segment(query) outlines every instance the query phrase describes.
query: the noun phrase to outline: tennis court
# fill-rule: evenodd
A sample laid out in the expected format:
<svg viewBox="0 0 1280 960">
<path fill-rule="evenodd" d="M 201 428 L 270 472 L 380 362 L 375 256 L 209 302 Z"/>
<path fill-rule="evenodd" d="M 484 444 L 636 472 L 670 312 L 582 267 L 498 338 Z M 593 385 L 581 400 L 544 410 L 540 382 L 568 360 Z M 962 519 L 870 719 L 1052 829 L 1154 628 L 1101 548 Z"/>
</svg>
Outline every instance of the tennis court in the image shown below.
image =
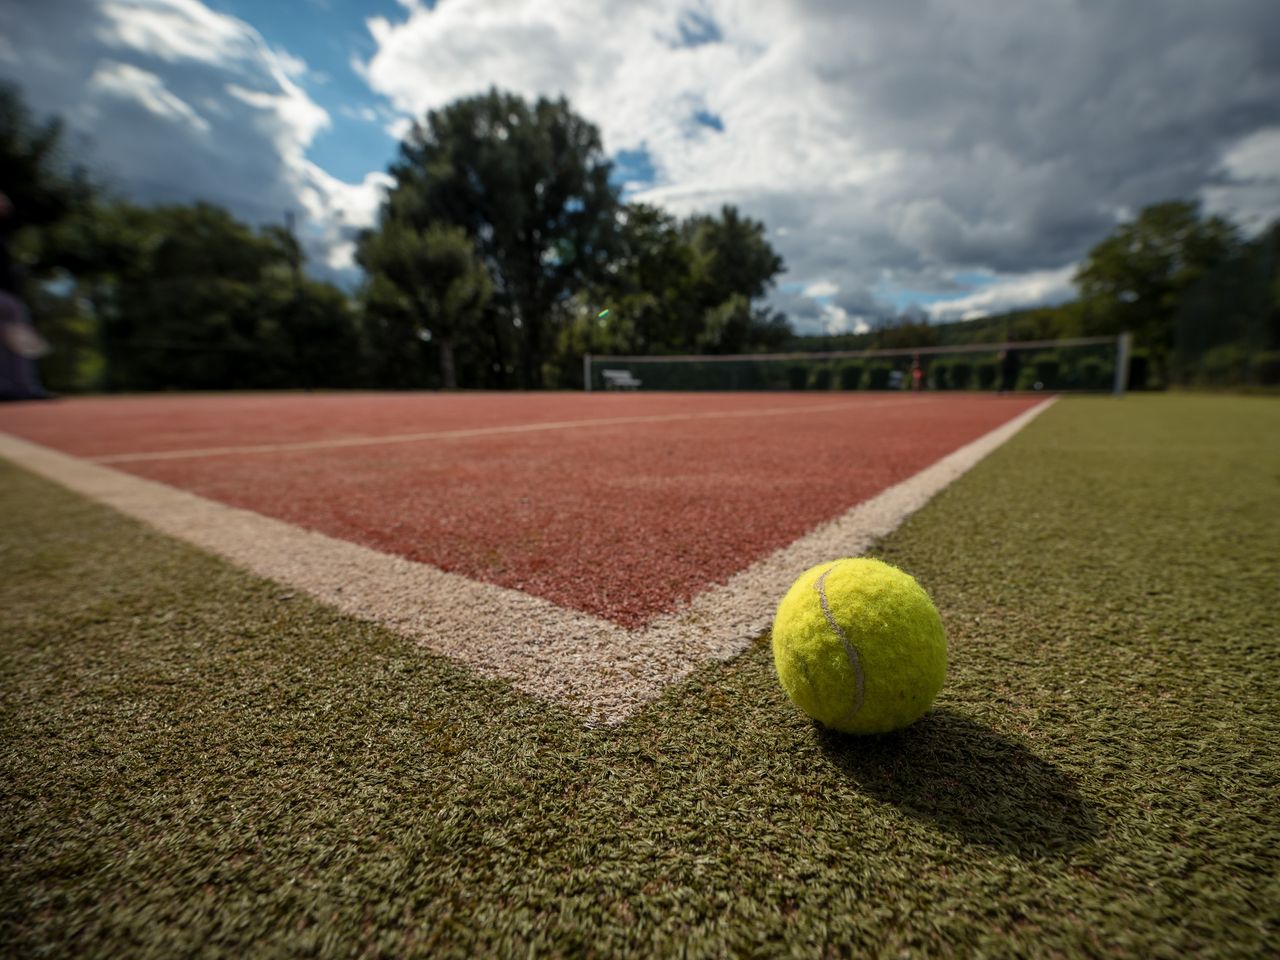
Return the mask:
<svg viewBox="0 0 1280 960">
<path fill-rule="evenodd" d="M 349 542 L 534 595 L 632 628 L 677 608 L 701 592 L 1038 404 L 1037 396 L 815 398 L 791 395 L 367 395 L 206 397 L 79 400 L 5 413 L 1 427 L 27 440 Z"/>
<path fill-rule="evenodd" d="M 401 955 L 634 954 L 834 953 L 1257 956 L 1274 952 L 1276 672 L 1276 404 L 1268 399 L 1193 397 L 1066 398 L 1046 408 L 1040 396 L 243 396 L 105 399 L 5 408 L 0 430 L 0 595 L 10 631 L 0 661 L 5 701 L 0 786 L 9 867 L 0 876 L 5 931 L 20 951 L 102 956 L 211 952 Z M 798 570 L 838 555 L 871 553 L 909 571 L 933 594 L 946 626 L 951 668 L 934 709 L 902 733 L 843 738 L 815 727 L 781 691 L 768 644 L 771 610 Z"/>
</svg>

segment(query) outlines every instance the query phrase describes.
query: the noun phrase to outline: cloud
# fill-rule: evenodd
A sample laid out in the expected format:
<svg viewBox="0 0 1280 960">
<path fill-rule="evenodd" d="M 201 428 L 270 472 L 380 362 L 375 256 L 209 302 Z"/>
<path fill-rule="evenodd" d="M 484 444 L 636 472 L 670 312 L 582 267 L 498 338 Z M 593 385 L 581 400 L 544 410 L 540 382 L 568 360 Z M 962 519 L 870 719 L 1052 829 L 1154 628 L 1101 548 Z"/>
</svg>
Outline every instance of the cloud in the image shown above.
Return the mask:
<svg viewBox="0 0 1280 960">
<path fill-rule="evenodd" d="M 159 76 L 128 64 L 106 60 L 100 62 L 88 82 L 90 95 L 104 95 L 117 97 L 134 102 L 158 117 L 183 124 L 200 134 L 208 133 L 210 124 L 187 103 L 169 91 Z"/>
<path fill-rule="evenodd" d="M 984 270 L 1000 278 L 962 309 L 1062 293 L 1044 278 L 1061 275 L 1112 228 L 1121 213 L 1169 198 L 1205 195 L 1238 219 L 1279 204 L 1280 186 L 1262 176 L 1241 177 L 1231 164 L 1274 168 L 1272 149 L 1248 139 L 1280 123 L 1280 23 L 1270 0 L 1142 0 L 1118 5 L 1066 0 L 1027 5 L 998 2 L 807 0 L 779 3 L 602 0 L 589 18 L 573 0 L 449 0 L 431 7 L 414 4 L 402 21 L 371 20 L 377 51 L 362 66 L 368 83 L 412 116 L 495 85 L 530 96 L 565 94 L 578 110 L 601 127 L 609 152 L 647 150 L 655 182 L 636 196 L 683 214 L 733 203 L 767 222 L 796 282 L 832 284 L 842 291 L 956 289 L 955 273 Z M 694 122 L 698 115 L 717 117 L 718 130 Z M 804 315 L 819 323 L 819 304 Z M 774 303 L 797 303 L 779 292 Z"/>
<path fill-rule="evenodd" d="M 0 61 L 0 72 L 19 82 L 33 110 L 64 115 L 77 142 L 89 142 L 89 165 L 119 191 L 140 202 L 188 202 L 201 199 L 219 203 L 251 223 L 280 222 L 287 210 L 301 211 L 300 235 L 316 270 L 323 273 L 348 262 L 353 232 L 372 223 L 387 179 L 376 171 L 353 184 L 332 177 L 307 158 L 307 149 L 319 132 L 330 127 L 330 116 L 298 85 L 308 68 L 301 59 L 269 45 L 251 25 L 192 0 L 45 0 L 37 5 L 0 5 L 0 32 L 20 54 L 18 62 Z"/>
<path fill-rule="evenodd" d="M 1073 277 L 1076 267 L 1072 264 L 1055 270 L 1036 271 L 1012 277 L 995 278 L 976 292 L 963 296 L 929 303 L 923 308 L 929 317 L 935 320 L 959 320 L 970 319 L 1030 305 L 1061 303 L 1075 296 Z"/>
<path fill-rule="evenodd" d="M 385 129 L 389 136 L 398 141 L 402 141 L 408 134 L 413 125 L 413 120 L 408 117 L 401 116 L 393 119 L 386 124 Z"/>
<path fill-rule="evenodd" d="M 928 315 L 1020 305 L 1063 293 L 1053 282 L 1125 216 L 1165 199 L 1202 197 L 1207 207 L 1257 227 L 1280 212 L 1280 23 L 1271 0 L 1138 0 L 1104 5 L 1091 0 L 1045 0 L 1041 3 L 845 0 L 596 0 L 588 15 L 576 0 L 406 0 L 395 14 L 368 19 L 369 46 L 336 51 L 386 104 L 359 102 L 394 136 L 427 110 L 496 85 L 530 97 L 563 95 L 601 129 L 608 152 L 621 159 L 630 197 L 660 204 L 680 215 L 733 203 L 765 223 L 790 269 L 772 300 L 804 329 L 882 320 L 912 302 L 938 301 Z M 196 0 L 45 0 L 0 6 L 0 73 L 21 83 L 36 110 L 62 114 L 94 143 L 93 163 L 139 201 L 213 199 L 252 221 L 279 220 L 286 209 L 304 210 L 307 246 L 320 265 L 347 262 L 354 231 L 372 220 L 386 182 L 374 157 L 367 176 L 339 181 L 308 158 L 332 117 L 306 93 L 316 74 L 295 54 L 270 46 L 252 26 Z M 993 279 L 976 292 L 955 279 L 973 272 Z M 354 25 L 334 22 L 335 38 Z"/>
<path fill-rule="evenodd" d="M 837 293 L 839 288 L 832 282 L 825 280 L 820 280 L 810 284 L 804 288 L 803 292 L 805 296 L 815 299 L 832 296 Z"/>
<path fill-rule="evenodd" d="M 1230 146 L 1223 154 L 1217 182 L 1202 191 L 1205 208 L 1211 212 L 1224 214 L 1237 220 L 1250 232 L 1259 231 L 1280 218 L 1280 126 L 1273 126 L 1249 135 Z"/>
</svg>

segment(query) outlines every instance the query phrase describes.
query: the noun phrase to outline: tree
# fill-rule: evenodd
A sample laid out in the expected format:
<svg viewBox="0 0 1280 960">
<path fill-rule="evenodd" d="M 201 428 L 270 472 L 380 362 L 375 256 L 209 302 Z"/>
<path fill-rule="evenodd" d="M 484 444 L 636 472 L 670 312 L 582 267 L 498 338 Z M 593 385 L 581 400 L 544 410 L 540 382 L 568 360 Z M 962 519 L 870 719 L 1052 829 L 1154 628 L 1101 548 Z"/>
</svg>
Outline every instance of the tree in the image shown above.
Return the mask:
<svg viewBox="0 0 1280 960">
<path fill-rule="evenodd" d="M 614 349 L 626 353 L 667 352 L 693 349 L 693 344 L 685 341 L 685 332 L 700 310 L 694 302 L 692 288 L 694 254 L 674 216 L 652 205 L 634 202 L 622 208 L 617 215 L 618 236 L 614 255 L 601 282 L 589 289 L 587 306 L 599 304 L 591 313 L 593 320 L 600 307 L 608 306 L 611 311 L 604 324 L 593 322 L 592 327 L 609 326 Z"/>
<path fill-rule="evenodd" d="M 700 277 L 706 298 L 719 304 L 738 293 L 752 300 L 763 296 L 773 284 L 776 276 L 785 270 L 785 263 L 765 238 L 766 229 L 763 223 L 741 215 L 735 206 L 724 205 L 718 218 L 707 215 L 695 215 L 683 223 L 682 232 L 701 260 Z"/>
<path fill-rule="evenodd" d="M 361 345 L 350 301 L 346 294 L 334 285 L 301 277 L 296 283 L 270 282 L 263 283 L 259 310 L 262 322 L 260 329 L 267 334 L 272 363 L 263 373 L 262 386 L 315 388 L 356 386 L 362 379 Z"/>
<path fill-rule="evenodd" d="M 378 230 L 367 232 L 361 239 L 357 262 L 370 274 L 382 277 L 403 299 L 419 321 L 413 335 L 429 337 L 438 350 L 441 383 L 448 390 L 458 386 L 454 349 L 457 338 L 477 328 L 494 290 L 488 273 L 478 259 L 471 240 L 462 228 L 434 222 L 421 232 L 395 219 L 385 217 Z"/>
<path fill-rule="evenodd" d="M 532 388 L 542 385 L 543 365 L 564 311 L 558 308 L 577 290 L 602 279 L 616 244 L 617 189 L 609 181 L 610 167 L 597 128 L 571 111 L 566 101 L 541 99 L 531 105 L 518 96 L 493 90 L 428 113 L 424 123 L 414 125 L 390 170 L 395 182 L 386 204 L 393 217 L 421 232 L 436 221 L 459 226 L 474 240 L 494 282 L 497 316 L 519 332 L 522 346 L 519 362 L 522 385 Z M 500 349 L 502 336 L 494 332 L 494 350 Z M 506 359 L 493 357 L 502 375 Z"/>
<path fill-rule="evenodd" d="M 1167 202 L 1145 208 L 1135 221 L 1121 226 L 1091 250 L 1075 277 L 1083 302 L 1082 324 L 1087 333 L 1108 334 L 1132 331 L 1140 344 L 1147 348 L 1154 374 L 1163 382 L 1172 341 L 1173 319 L 1183 294 L 1203 275 L 1229 258 L 1240 242 L 1236 228 L 1216 215 L 1202 220 L 1197 204 L 1190 202 Z"/>
<path fill-rule="evenodd" d="M 286 233 L 269 227 L 258 231 L 210 204 L 145 208 L 123 202 L 99 203 L 86 221 L 75 284 L 92 306 L 104 368 L 98 386 L 109 390 L 266 388 L 350 385 L 356 380 L 360 346 L 355 321 L 345 294 L 332 285 L 294 276 L 294 256 Z"/>
<path fill-rule="evenodd" d="M 1280 220 L 1248 242 L 1240 245 L 1226 261 L 1200 278 L 1181 298 L 1174 318 L 1174 345 L 1170 360 L 1170 382 L 1188 386 L 1234 387 L 1246 384 L 1269 385 L 1280 383 Z"/>
<path fill-rule="evenodd" d="M 787 324 L 784 315 L 751 308 L 751 301 L 765 295 L 786 265 L 765 237 L 764 223 L 741 216 L 735 206 L 725 205 L 718 216 L 696 215 L 684 222 L 681 231 L 692 252 L 692 263 L 685 298 L 696 310 L 685 333 L 686 342 L 708 353 L 736 353 L 776 347 L 786 339 Z"/>
<path fill-rule="evenodd" d="M 67 162 L 60 121 L 55 118 L 39 121 L 32 116 L 15 85 L 0 81 L 0 187 L 14 204 L 10 215 L 0 222 L 0 229 L 11 237 L 24 229 L 55 224 L 92 201 L 95 190 L 84 170 Z"/>
<path fill-rule="evenodd" d="M 417 388 L 439 385 L 427 377 L 429 348 L 421 335 L 421 321 L 413 304 L 384 275 L 375 274 L 367 278 L 360 295 L 363 338 L 373 384 L 380 388 Z"/>
</svg>

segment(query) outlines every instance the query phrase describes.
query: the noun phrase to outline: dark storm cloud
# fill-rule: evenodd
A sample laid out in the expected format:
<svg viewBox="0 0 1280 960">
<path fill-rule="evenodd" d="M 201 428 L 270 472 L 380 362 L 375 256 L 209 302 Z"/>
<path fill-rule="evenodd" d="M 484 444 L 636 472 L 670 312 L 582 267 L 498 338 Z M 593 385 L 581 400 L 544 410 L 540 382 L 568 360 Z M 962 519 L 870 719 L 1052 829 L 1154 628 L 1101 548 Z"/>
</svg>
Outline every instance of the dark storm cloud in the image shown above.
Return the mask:
<svg viewBox="0 0 1280 960">
<path fill-rule="evenodd" d="M 862 207 L 878 213 L 899 246 L 915 252 L 918 266 L 1015 272 L 1056 267 L 1078 258 L 1113 225 L 1118 215 L 1170 197 L 1193 197 L 1220 179 L 1223 154 L 1245 135 L 1280 123 L 1280 7 L 1259 0 L 1011 3 L 970 0 L 960 4 L 914 1 L 903 4 L 807 2 L 796 5 L 806 28 L 807 50 L 839 113 L 874 145 L 900 153 L 900 167 Z"/>
</svg>

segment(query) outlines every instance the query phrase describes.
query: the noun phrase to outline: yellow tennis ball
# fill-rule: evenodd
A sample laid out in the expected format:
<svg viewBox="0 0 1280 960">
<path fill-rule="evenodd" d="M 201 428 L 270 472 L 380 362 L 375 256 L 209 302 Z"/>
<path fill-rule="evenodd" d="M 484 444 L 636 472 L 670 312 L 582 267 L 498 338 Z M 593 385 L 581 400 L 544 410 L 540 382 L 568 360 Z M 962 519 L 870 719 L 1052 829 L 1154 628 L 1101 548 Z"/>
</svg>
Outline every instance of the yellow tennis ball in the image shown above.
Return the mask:
<svg viewBox="0 0 1280 960">
<path fill-rule="evenodd" d="M 946 639 L 940 616 L 926 592 L 911 576 L 884 562 L 867 558 L 829 561 L 809 569 L 796 580 L 778 606 L 772 633 L 773 654 L 781 683 L 792 702 L 826 727 L 847 733 L 868 734 L 888 732 L 907 726 L 927 711 L 944 681 L 947 667 Z"/>
</svg>

